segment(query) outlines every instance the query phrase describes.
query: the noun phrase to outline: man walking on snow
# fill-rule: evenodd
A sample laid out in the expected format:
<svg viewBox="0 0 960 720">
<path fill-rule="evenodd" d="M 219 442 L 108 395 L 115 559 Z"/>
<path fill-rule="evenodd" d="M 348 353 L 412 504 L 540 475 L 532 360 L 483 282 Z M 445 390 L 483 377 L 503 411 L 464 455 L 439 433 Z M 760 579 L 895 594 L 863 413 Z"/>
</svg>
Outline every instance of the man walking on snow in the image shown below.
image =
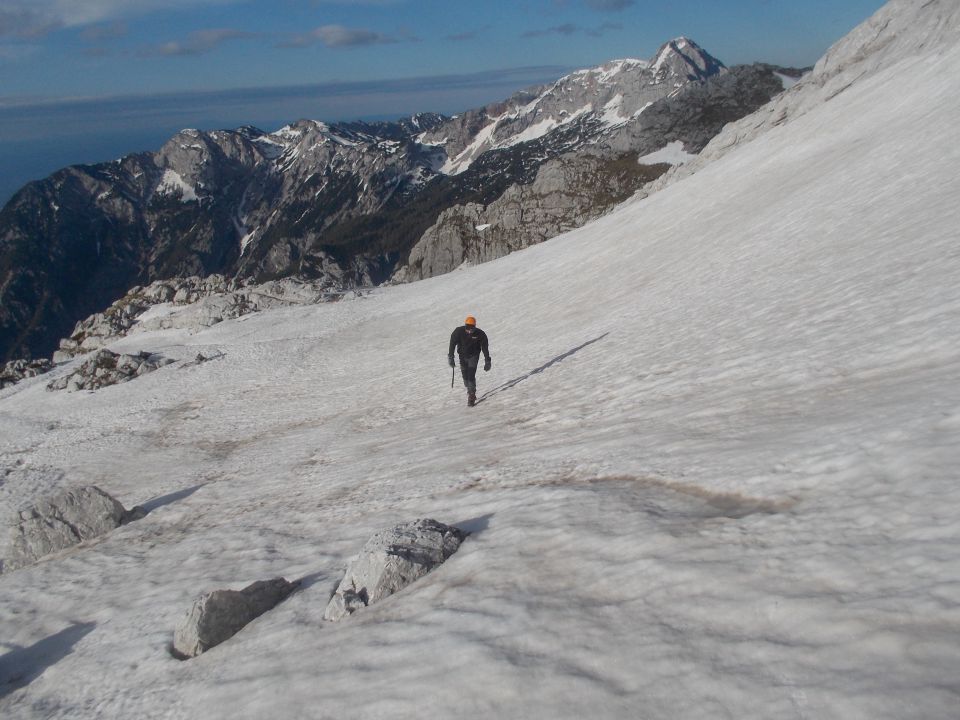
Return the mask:
<svg viewBox="0 0 960 720">
<path fill-rule="evenodd" d="M 488 349 L 488 339 L 485 333 L 476 326 L 476 319 L 472 316 L 467 316 L 464 325 L 456 328 L 451 335 L 448 354 L 448 360 L 450 367 L 454 367 L 454 348 L 458 354 L 463 381 L 468 393 L 468 406 L 474 406 L 476 401 L 476 373 L 481 352 L 485 358 L 484 371 L 489 371 L 491 367 L 491 360 Z"/>
</svg>

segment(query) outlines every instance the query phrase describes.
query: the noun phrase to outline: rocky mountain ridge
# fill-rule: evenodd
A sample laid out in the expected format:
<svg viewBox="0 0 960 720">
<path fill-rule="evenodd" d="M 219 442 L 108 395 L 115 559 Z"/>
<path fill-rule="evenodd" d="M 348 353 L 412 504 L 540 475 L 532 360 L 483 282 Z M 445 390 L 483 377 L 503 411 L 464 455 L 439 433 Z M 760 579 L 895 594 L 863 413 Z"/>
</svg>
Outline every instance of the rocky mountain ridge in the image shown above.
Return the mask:
<svg viewBox="0 0 960 720">
<path fill-rule="evenodd" d="M 328 228 L 376 211 L 389 203 L 400 204 L 434 174 L 437 151 L 417 145 L 409 137 L 424 126 L 346 124 L 337 126 L 302 120 L 271 134 L 250 127 L 231 131 L 182 130 L 155 153 L 133 154 L 116 162 L 66 168 L 21 190 L 0 213 L 0 346 L 5 357 L 47 353 L 78 319 L 100 310 L 134 286 L 158 279 L 219 273 L 262 280 L 288 275 L 347 278 L 353 284 L 376 282 L 387 276 L 380 259 L 352 252 L 337 257 L 335 247 L 314 244 Z"/>
<path fill-rule="evenodd" d="M 465 113 L 421 134 L 418 139 L 422 144 L 443 147 L 448 159 L 441 171 L 450 174 L 462 172 L 487 151 L 507 148 L 546 136 L 567 125 L 590 120 L 599 128 L 614 127 L 628 123 L 650 105 L 692 83 L 702 82 L 727 71 L 723 64 L 691 40 L 681 37 L 664 44 L 651 61 L 632 59 L 615 60 L 594 68 L 577 71 L 561 78 L 552 85 L 518 93 L 503 103 L 496 103 Z"/>
</svg>

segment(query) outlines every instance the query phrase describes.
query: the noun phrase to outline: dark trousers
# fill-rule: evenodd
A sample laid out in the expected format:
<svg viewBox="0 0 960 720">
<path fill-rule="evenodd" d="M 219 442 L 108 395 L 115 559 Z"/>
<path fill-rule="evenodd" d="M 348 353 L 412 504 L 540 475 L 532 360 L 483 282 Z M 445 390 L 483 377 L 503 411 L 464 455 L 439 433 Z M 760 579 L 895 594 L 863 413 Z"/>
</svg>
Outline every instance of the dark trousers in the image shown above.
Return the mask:
<svg viewBox="0 0 960 720">
<path fill-rule="evenodd" d="M 470 394 L 475 394 L 476 390 L 476 373 L 478 368 L 480 355 L 472 357 L 460 357 L 460 367 L 464 385 Z"/>
</svg>

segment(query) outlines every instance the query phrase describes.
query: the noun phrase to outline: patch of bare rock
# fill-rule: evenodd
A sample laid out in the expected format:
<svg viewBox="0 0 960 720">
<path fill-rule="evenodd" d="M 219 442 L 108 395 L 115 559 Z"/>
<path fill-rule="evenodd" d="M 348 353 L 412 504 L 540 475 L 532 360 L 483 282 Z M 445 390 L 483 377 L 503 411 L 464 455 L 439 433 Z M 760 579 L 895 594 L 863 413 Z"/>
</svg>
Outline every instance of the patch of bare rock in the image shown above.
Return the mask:
<svg viewBox="0 0 960 720">
<path fill-rule="evenodd" d="M 146 352 L 135 354 L 118 354 L 106 349 L 101 349 L 89 358 L 74 372 L 51 381 L 47 386 L 48 390 L 66 390 L 70 391 L 87 390 L 94 390 L 128 381 L 158 369 L 176 361 Z"/>
<path fill-rule="evenodd" d="M 280 578 L 255 582 L 239 591 L 222 589 L 202 594 L 196 601 L 177 627 L 174 635 L 173 654 L 180 659 L 188 659 L 197 656 L 230 638 L 246 625 L 284 600 L 298 588 L 299 583 Z"/>
<path fill-rule="evenodd" d="M 0 370 L 0 389 L 10 386 L 28 377 L 34 377 L 50 371 L 53 367 L 53 363 L 47 359 L 31 360 L 19 359 L 7 362 Z"/>
<path fill-rule="evenodd" d="M 95 486 L 82 486 L 57 492 L 31 506 L 16 513 L 7 533 L 7 545 L 3 557 L 2 572 L 8 572 L 29 565 L 46 556 L 93 538 L 103 535 L 120 526 L 143 517 L 146 513 L 142 508 L 136 507 L 128 511 L 119 501 Z"/>
<path fill-rule="evenodd" d="M 357 557 L 351 561 L 342 580 L 327 607 L 324 616 L 326 620 L 336 621 L 392 595 L 423 576 L 444 562 L 458 550 L 467 533 L 457 528 L 448 526 L 431 519 L 420 519 L 377 534 L 366 543 Z"/>
<path fill-rule="evenodd" d="M 235 280 L 217 274 L 202 278 L 196 276 L 157 281 L 145 287 L 135 287 L 103 312 L 92 315 L 78 323 L 69 337 L 61 340 L 59 348 L 53 355 L 53 362 L 60 363 L 106 346 L 136 330 L 146 331 L 179 328 L 198 330 L 254 312 L 272 308 L 335 301 L 345 296 L 344 292 L 325 281 L 302 280 L 294 277 L 254 284 L 247 280 Z M 176 308 L 178 312 L 160 313 L 152 317 L 143 317 L 152 307 L 166 304 Z"/>
<path fill-rule="evenodd" d="M 433 570 L 454 554 L 467 536 L 466 532 L 430 519 L 421 519 L 375 534 L 350 563 L 344 576 L 326 609 L 324 618 L 333 621 L 339 620 L 354 612 L 384 599 L 401 590 Z M 298 589 L 299 584 L 280 577 L 253 583 L 239 591 L 220 589 L 200 595 L 175 629 L 171 652 L 176 658 L 184 660 L 198 656 L 233 636 L 253 620 L 273 608 Z"/>
</svg>

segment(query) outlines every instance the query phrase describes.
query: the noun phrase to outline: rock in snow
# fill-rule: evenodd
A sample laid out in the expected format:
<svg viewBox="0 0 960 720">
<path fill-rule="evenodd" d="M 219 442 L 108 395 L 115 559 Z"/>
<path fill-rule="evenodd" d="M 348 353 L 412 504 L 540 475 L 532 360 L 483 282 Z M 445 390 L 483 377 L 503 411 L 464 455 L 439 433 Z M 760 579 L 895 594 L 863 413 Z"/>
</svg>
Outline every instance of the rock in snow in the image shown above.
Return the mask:
<svg viewBox="0 0 960 720">
<path fill-rule="evenodd" d="M 269 580 L 256 582 L 239 591 L 229 590 L 217 590 L 201 595 L 175 630 L 173 653 L 182 659 L 192 658 L 227 640 L 251 621 L 274 607 L 295 591 L 300 584 L 279 577 Z"/>
<path fill-rule="evenodd" d="M 162 358 L 147 352 L 141 352 L 135 355 L 126 354 L 120 355 L 105 349 L 101 349 L 81 365 L 78 371 L 52 381 L 47 386 L 47 390 L 93 390 L 131 380 L 175 361 L 168 358 Z"/>
<path fill-rule="evenodd" d="M 387 597 L 407 586 L 447 560 L 459 547 L 468 533 L 430 519 L 420 519 L 374 535 L 348 567 L 345 575 L 325 610 L 324 619 L 335 621 Z"/>
<path fill-rule="evenodd" d="M 327 277 L 323 280 L 304 280 L 292 277 L 255 284 L 250 281 L 229 279 L 217 273 L 203 278 L 196 276 L 157 281 L 145 287 L 135 286 L 103 312 L 94 314 L 77 323 L 71 335 L 60 340 L 59 349 L 53 355 L 53 363 L 64 363 L 76 356 L 107 346 L 132 332 L 179 328 L 198 330 L 232 319 L 270 308 L 338 301 L 347 294 L 342 277 L 335 284 Z M 143 316 L 153 306 L 166 303 L 186 309 L 147 319 Z M 371 286 L 374 282 L 368 278 L 364 283 Z"/>
<path fill-rule="evenodd" d="M 145 514 L 141 507 L 127 512 L 120 502 L 95 486 L 84 486 L 59 492 L 18 513 L 10 529 L 8 547 L 4 555 L 3 571 L 8 572 L 30 564 L 45 556 L 84 541 L 104 534 L 127 522 L 142 518 Z"/>
<path fill-rule="evenodd" d="M 45 359 L 33 360 L 25 360 L 24 359 L 11 361 L 0 367 L 0 389 L 15 384 L 24 378 L 33 377 L 50 371 L 53 367 L 53 363 L 49 360 Z"/>
</svg>

